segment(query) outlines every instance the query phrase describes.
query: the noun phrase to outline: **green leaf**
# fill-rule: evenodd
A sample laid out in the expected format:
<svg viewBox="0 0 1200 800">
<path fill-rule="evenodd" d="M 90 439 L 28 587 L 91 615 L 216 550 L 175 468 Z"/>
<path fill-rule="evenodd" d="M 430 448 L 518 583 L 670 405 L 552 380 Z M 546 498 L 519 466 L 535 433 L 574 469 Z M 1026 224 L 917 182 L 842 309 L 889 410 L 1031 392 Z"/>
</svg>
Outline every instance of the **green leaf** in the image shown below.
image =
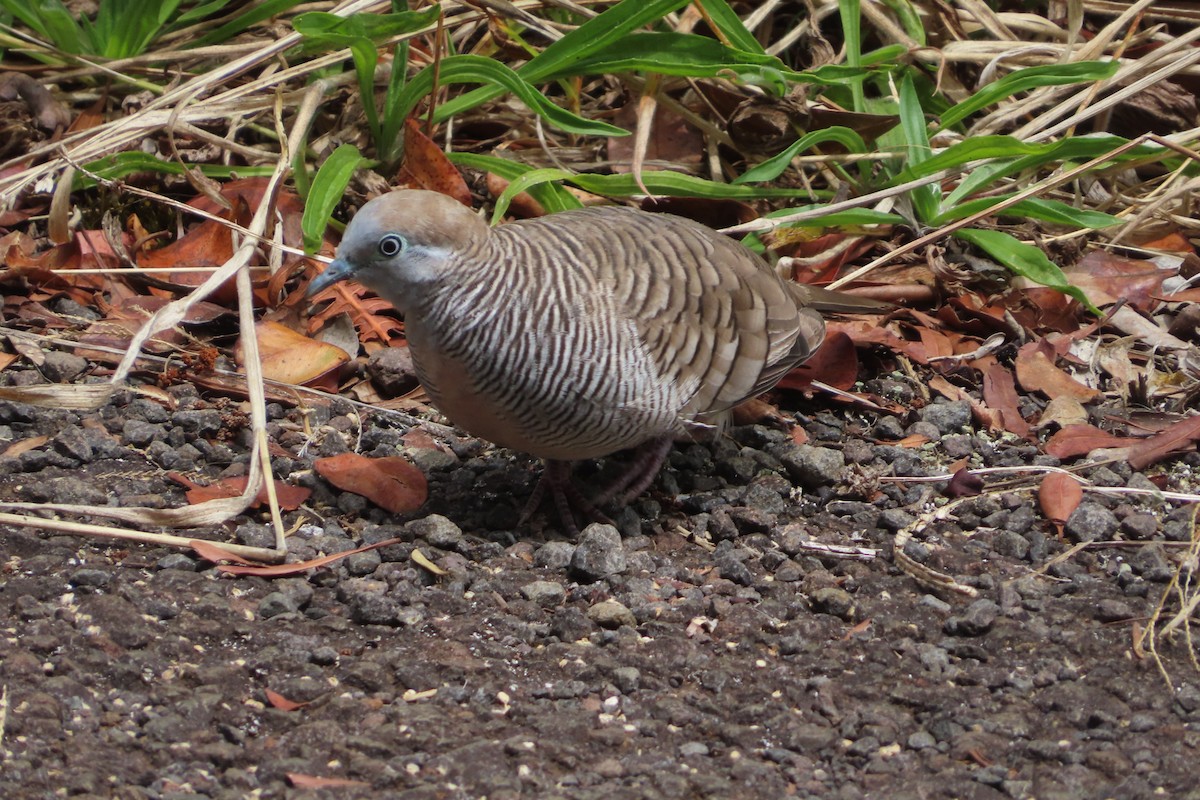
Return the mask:
<svg viewBox="0 0 1200 800">
<path fill-rule="evenodd" d="M 177 162 L 164 161 L 150 154 L 137 151 L 127 151 L 85 163 L 84 169 L 102 179 L 117 180 L 125 178 L 132 174 L 148 172 L 161 174 L 182 175 L 185 171 L 185 166 Z M 200 171 L 205 176 L 217 179 L 228 179 L 233 177 L 268 176 L 274 172 L 273 164 L 256 167 L 202 164 L 189 166 Z M 76 175 L 73 189 L 83 189 L 94 187 L 97 181 L 81 170 Z"/>
<path fill-rule="evenodd" d="M 170 29 L 175 30 L 200 21 L 221 10 L 229 4 L 230 0 L 210 0 L 210 2 L 204 3 L 185 11 L 172 22 Z"/>
<path fill-rule="evenodd" d="M 715 27 L 733 47 L 746 52 L 766 55 L 765 50 L 725 0 L 700 0 L 700 4 Z"/>
<path fill-rule="evenodd" d="M 1098 158 L 1127 143 L 1126 139 L 1109 135 L 1072 137 L 1048 144 L 1022 144 L 1022 148 L 1028 148 L 1030 154 L 1007 163 L 1001 170 L 987 165 L 969 172 L 951 196 L 954 202 L 959 198 L 968 196 L 993 183 L 1000 177 L 1014 174 L 1052 164 L 1057 166 L 1066 161 Z M 1125 163 L 1146 158 L 1159 158 L 1168 153 L 1167 149 L 1146 143 L 1110 160 L 1097 164 L 1096 170 L 1109 169 L 1112 165 Z"/>
<path fill-rule="evenodd" d="M 487 155 L 466 153 L 450 153 L 447 158 L 456 165 L 493 173 L 510 182 L 535 169 L 510 159 Z M 549 213 L 553 213 L 583 207 L 581 202 L 571 193 L 555 183 L 547 182 L 527 188 L 531 196 Z"/>
<path fill-rule="evenodd" d="M 532 110 L 560 129 L 573 133 L 604 136 L 627 136 L 630 132 L 610 124 L 581 117 L 555 105 L 516 72 L 499 62 L 479 56 L 463 54 L 443 59 L 436 71 L 441 86 L 457 83 L 483 83 L 506 89 L 514 94 Z M 415 75 L 392 102 L 397 104 L 406 117 L 416 106 L 420 99 L 432 90 L 436 67 L 431 65 Z M 435 113 L 435 119 L 442 115 Z"/>
<path fill-rule="evenodd" d="M 63 4 L 58 0 L 42 0 L 36 7 L 44 34 L 52 43 L 65 52 L 79 54 L 95 52 L 94 43 L 88 41 L 87 32 Z"/>
<path fill-rule="evenodd" d="M 998 216 L 1036 219 L 1076 229 L 1100 229 L 1120 224 L 1125 220 L 1109 214 L 1089 210 L 1077 209 L 1065 203 L 1049 199 L 1031 198 L 1017 203 L 998 213 Z M 939 215 L 931 224 L 942 226 L 996 206 L 1011 195 L 983 198 L 962 203 Z"/>
<path fill-rule="evenodd" d="M 785 150 L 755 166 L 736 178 L 733 183 L 738 185 L 756 182 L 765 182 L 775 179 L 785 171 L 794 157 L 816 145 L 826 142 L 835 142 L 840 144 L 851 153 L 864 153 L 869 150 L 860 135 L 851 129 L 843 126 L 831 126 L 805 135 L 789 146 Z"/>
<path fill-rule="evenodd" d="M 1059 267 L 1051 262 L 1042 250 L 1034 246 L 1023 243 L 1006 233 L 993 230 L 966 229 L 955 232 L 954 236 L 979 248 L 1014 273 L 1040 284 L 1057 290 L 1077 300 L 1091 312 L 1098 315 L 1102 313 L 1091 302 L 1079 287 L 1071 285 Z"/>
<path fill-rule="evenodd" d="M 557 79 L 579 74 L 597 75 L 622 72 L 645 71 L 673 75 L 705 77 L 715 76 L 726 70 L 746 70 L 750 67 L 768 67 L 791 76 L 800 75 L 787 69 L 778 58 L 728 47 L 709 37 L 671 32 L 634 32 L 600 53 L 573 63 L 561 74 L 550 74 L 545 80 Z"/>
<path fill-rule="evenodd" d="M 837 4 L 844 34 L 844 43 L 846 55 L 846 64 L 850 67 L 859 69 L 862 65 L 861 0 L 840 0 Z M 862 79 L 850 80 L 850 88 L 853 100 L 853 111 L 861 113 L 865 111 L 865 96 Z"/>
<path fill-rule="evenodd" d="M 833 227 L 854 227 L 872 225 L 898 225 L 905 224 L 905 220 L 901 215 L 863 208 L 830 213 L 824 213 L 820 217 L 788 223 L 781 227 L 812 227 L 816 228 Z M 811 210 L 818 210 L 823 206 L 817 205 L 810 205 L 783 209 L 767 214 L 765 218 L 774 218 Z"/>
<path fill-rule="evenodd" d="M 200 47 L 224 42 L 241 32 L 258 23 L 279 15 L 299 4 L 299 0 L 265 0 L 260 4 L 252 5 L 243 13 L 190 43 L 190 47 Z"/>
<path fill-rule="evenodd" d="M 916 9 L 908 0 L 882 0 L 884 6 L 892 10 L 902 25 L 906 33 L 921 46 L 926 46 L 926 34 L 924 23 Z"/>
<path fill-rule="evenodd" d="M 577 74 L 570 69 L 571 65 L 615 45 L 622 39 L 636 30 L 655 21 L 687 4 L 690 0 L 622 0 L 550 45 L 518 70 L 522 78 L 530 84 L 542 83 L 551 75 L 564 75 Z M 434 114 L 434 121 L 439 122 L 461 113 L 501 94 L 502 89 L 493 85 L 466 93 L 440 106 Z"/>
<path fill-rule="evenodd" d="M 349 47 L 352 41 L 362 39 L 378 41 L 418 31 L 435 23 L 441 10 L 437 4 L 425 9 L 383 14 L 355 14 L 347 17 L 325 12 L 307 12 L 296 16 L 292 22 L 294 29 L 305 38 L 310 46 L 326 48 L 332 47 Z"/>
<path fill-rule="evenodd" d="M 1018 92 L 1045 86 L 1064 85 L 1103 80 L 1113 76 L 1119 67 L 1119 62 L 1115 60 L 1107 62 L 1079 62 L 1031 67 L 1015 71 L 981 89 L 969 98 L 952 107 L 942 115 L 939 130 L 949 128 L 974 113 Z"/>
<path fill-rule="evenodd" d="M 918 165 L 928 160 L 932 152 L 929 143 L 927 123 L 911 75 L 906 73 L 900 85 L 900 98 L 899 107 L 902 131 L 905 138 L 906 148 L 906 164 Z M 924 224 L 929 224 L 938 215 L 941 191 L 938 185 L 931 183 L 913 189 L 909 192 L 916 218 Z"/>
<path fill-rule="evenodd" d="M 353 145 L 341 144 L 322 164 L 314 178 L 307 197 L 301 223 L 305 252 L 312 254 L 320 248 L 332 212 L 344 196 L 346 187 L 358 168 L 367 161 Z"/>
<path fill-rule="evenodd" d="M 492 225 L 498 224 L 502 220 L 515 196 L 536 186 L 559 180 L 569 180 L 576 175 L 564 170 L 553 168 L 531 169 L 512 180 L 502 193 L 497 199 L 492 219 Z"/>
<path fill-rule="evenodd" d="M 667 170 L 642 172 L 642 182 L 652 194 L 662 196 L 734 199 L 792 198 L 811 194 L 808 190 L 775 188 L 726 184 Z M 566 181 L 588 192 L 611 197 L 627 197 L 645 194 L 632 174 L 577 174 L 555 169 L 536 169 L 525 173 L 512 182 L 498 202 L 495 219 L 499 219 L 512 196 L 519 192 L 549 181 Z"/>
</svg>

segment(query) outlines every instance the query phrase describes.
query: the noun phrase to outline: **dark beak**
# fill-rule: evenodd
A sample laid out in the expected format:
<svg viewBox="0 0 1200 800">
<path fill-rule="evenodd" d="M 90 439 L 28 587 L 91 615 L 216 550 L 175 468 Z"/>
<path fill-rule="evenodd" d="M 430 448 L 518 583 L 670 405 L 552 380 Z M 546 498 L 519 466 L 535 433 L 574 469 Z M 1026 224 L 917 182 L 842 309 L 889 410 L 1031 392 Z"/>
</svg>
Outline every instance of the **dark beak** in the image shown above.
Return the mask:
<svg viewBox="0 0 1200 800">
<path fill-rule="evenodd" d="M 347 262 L 338 257 L 328 265 L 324 271 L 311 281 L 306 291 L 306 297 L 310 298 L 330 286 L 353 275 L 353 267 Z"/>
</svg>

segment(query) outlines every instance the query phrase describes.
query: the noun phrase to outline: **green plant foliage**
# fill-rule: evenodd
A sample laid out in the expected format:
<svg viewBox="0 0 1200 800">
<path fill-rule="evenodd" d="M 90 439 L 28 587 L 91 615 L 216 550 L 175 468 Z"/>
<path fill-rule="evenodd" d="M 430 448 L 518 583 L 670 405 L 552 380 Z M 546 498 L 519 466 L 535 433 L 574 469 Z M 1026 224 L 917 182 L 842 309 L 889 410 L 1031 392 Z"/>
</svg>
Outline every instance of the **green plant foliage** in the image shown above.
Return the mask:
<svg viewBox="0 0 1200 800">
<path fill-rule="evenodd" d="M 230 166 L 214 164 L 185 165 L 175 162 L 165 161 L 153 155 L 139 151 L 126 151 L 83 164 L 84 169 L 75 175 L 74 189 L 86 189 L 95 187 L 98 183 L 92 175 L 105 180 L 120 180 L 139 173 L 153 173 L 169 175 L 183 175 L 188 168 L 198 170 L 206 177 L 225 180 L 236 177 L 269 176 L 274 171 L 272 166 Z"/>
<path fill-rule="evenodd" d="M 304 37 L 304 50 L 311 51 L 346 48 L 350 50 L 368 124 L 379 160 L 389 166 L 398 163 L 403 153 L 402 127 L 412 106 L 406 107 L 404 98 L 407 49 L 404 45 L 399 46 L 393 56 L 389 81 L 382 103 L 382 116 L 375 102 L 374 77 L 380 56 L 374 41 L 415 32 L 436 23 L 441 8 L 435 5 L 420 11 L 400 11 L 388 14 L 358 15 L 343 17 L 323 12 L 311 12 L 298 15 L 293 22 L 294 29 Z"/>
<path fill-rule="evenodd" d="M 144 54 L 158 37 L 164 34 L 199 22 L 223 10 L 231 0 L 212 0 L 181 10 L 183 0 L 99 0 L 94 17 L 77 16 L 60 0 L 0 0 L 0 12 L 23 23 L 38 37 L 65 53 L 110 59 L 122 59 Z M 189 43 L 193 46 L 223 42 L 250 26 L 279 14 L 298 4 L 299 0 L 267 0 L 252 7 L 225 24 Z"/>
<path fill-rule="evenodd" d="M 1071 285 L 1059 267 L 1051 262 L 1040 248 L 1026 244 L 1001 231 L 976 229 L 966 229 L 955 232 L 955 237 L 972 244 L 982 250 L 1013 273 L 1062 292 L 1076 299 L 1095 315 L 1101 313 L 1091 302 L 1079 287 Z"/>
<path fill-rule="evenodd" d="M 305 252 L 313 253 L 319 248 L 333 211 L 344 196 L 345 190 L 355 172 L 367 161 L 353 145 L 344 144 L 336 148 L 320 167 L 307 192 L 301 224 Z"/>
</svg>

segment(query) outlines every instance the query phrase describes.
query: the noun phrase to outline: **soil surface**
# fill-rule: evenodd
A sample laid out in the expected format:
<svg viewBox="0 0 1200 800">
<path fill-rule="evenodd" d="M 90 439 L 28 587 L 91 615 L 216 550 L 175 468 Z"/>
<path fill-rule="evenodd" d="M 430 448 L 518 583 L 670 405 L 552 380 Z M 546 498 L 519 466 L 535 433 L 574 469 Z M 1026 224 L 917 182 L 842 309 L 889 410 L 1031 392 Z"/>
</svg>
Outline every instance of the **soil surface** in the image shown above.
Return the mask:
<svg viewBox="0 0 1200 800">
<path fill-rule="evenodd" d="M 613 518 L 568 538 L 550 511 L 519 528 L 516 521 L 540 468 L 526 458 L 432 428 L 443 450 L 405 447 L 406 417 L 358 410 L 341 400 L 311 410 L 307 430 L 298 411 L 270 406 L 277 476 L 315 491 L 305 506 L 286 515 L 292 562 L 396 537 L 402 542 L 352 556 L 294 578 L 231 577 L 186 551 L 1 527 L 0 601 L 5 615 L 0 681 L 5 691 L 0 797 L 191 798 L 304 797 L 489 798 L 1088 798 L 1199 797 L 1200 685 L 1182 637 L 1158 646 L 1174 688 L 1135 642 L 1188 551 L 1191 512 L 1151 500 L 1087 495 L 1059 538 L 1028 488 L 990 489 L 915 531 L 904 553 L 976 590 L 976 598 L 931 590 L 895 566 L 894 535 L 944 502 L 945 483 L 893 480 L 941 474 L 961 458 L 978 467 L 1054 464 L 1026 442 L 1000 442 L 974 429 L 967 404 L 922 400 L 919 386 L 889 378 L 871 389 L 920 408 L 902 419 L 839 409 L 817 397 L 800 410 L 810 443 L 797 446 L 788 432 L 761 425 L 740 427 L 713 444 L 678 445 L 653 489 Z M 180 385 L 166 405 L 127 391 L 95 414 L 0 403 L 0 440 L 46 439 L 34 448 L 0 457 L 0 501 L 176 506 L 187 502 L 168 469 L 199 479 L 244 473 L 249 437 L 241 405 Z M 326 483 L 311 470 L 311 458 L 352 450 L 371 455 L 408 455 L 430 478 L 430 500 L 420 512 L 400 519 Z M 256 510 L 208 539 L 270 545 L 265 513 Z M 1144 476 L 1114 463 L 1083 471 L 1096 485 L 1153 487 Z M 1199 459 L 1192 454 L 1155 469 L 1182 491 Z M 611 466 L 584 463 L 576 472 L 583 486 L 596 486 Z M 814 543 L 861 549 L 861 559 L 818 551 Z M 39 382 L 38 373 L 8 370 L 7 383 Z M 438 576 L 410 557 L 416 549 L 447 573 Z M 919 447 L 894 444 L 915 432 L 930 440 Z M 1056 561 L 1079 541 L 1123 543 L 1082 548 Z"/>
</svg>

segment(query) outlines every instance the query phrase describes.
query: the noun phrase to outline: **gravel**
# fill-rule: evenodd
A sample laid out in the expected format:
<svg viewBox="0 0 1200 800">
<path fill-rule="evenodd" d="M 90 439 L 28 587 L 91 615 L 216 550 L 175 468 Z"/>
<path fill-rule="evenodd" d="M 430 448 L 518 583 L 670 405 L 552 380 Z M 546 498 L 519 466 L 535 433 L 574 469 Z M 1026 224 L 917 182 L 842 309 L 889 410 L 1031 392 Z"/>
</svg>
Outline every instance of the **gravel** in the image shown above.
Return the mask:
<svg viewBox="0 0 1200 800">
<path fill-rule="evenodd" d="M 404 420 L 368 413 L 360 431 L 348 405 L 337 401 L 302 416 L 277 404 L 271 412 L 272 457 L 282 480 L 314 489 L 306 505 L 285 514 L 292 563 L 392 539 L 387 546 L 277 579 L 226 576 L 190 552 L 13 527 L 0 528 L 6 560 L 0 590 L 8 621 L 0 652 L 0 677 L 7 699 L 0 795 L 8 797 L 237 798 L 256 797 L 545 798 L 1036 798 L 1194 796 L 1194 752 L 1200 745 L 1200 689 L 1182 637 L 1157 641 L 1171 688 L 1137 639 L 1182 562 L 1191 533 L 1190 509 L 1170 509 L 1152 497 L 1087 495 L 1059 536 L 1024 488 L 973 498 L 933 521 L 944 484 L 893 479 L 941 474 L 958 458 L 980 466 L 1050 463 L 1026 443 L 997 440 L 973 428 L 969 405 L 936 401 L 903 417 L 832 413 L 815 400 L 807 409 L 807 446 L 764 424 L 739 427 L 715 444 L 679 444 L 654 488 L 627 509 L 610 509 L 617 526 L 593 523 L 571 540 L 548 509 L 517 526 L 539 468 L 525 459 L 435 427 L 440 451 L 406 445 Z M 0 456 L 0 500 L 41 503 L 181 506 L 185 490 L 163 471 L 177 468 L 198 483 L 245 472 L 249 440 L 240 406 L 181 385 L 169 389 L 174 408 L 125 392 L 95 414 L 0 403 L 0 430 L 11 442 L 47 437 L 24 453 Z M 376 456 L 410 453 L 429 477 L 431 499 L 416 513 L 394 516 L 314 475 L 313 457 L 357 448 Z M 905 554 L 975 590 L 974 598 L 920 583 L 894 565 L 891 546 L 901 529 L 913 533 Z M 251 509 L 225 529 L 184 533 L 269 548 L 275 536 L 261 510 Z M 37 370 L 7 370 L 11 384 L 86 376 L 90 365 L 55 357 Z M 1147 489 L 1147 477 L 1117 463 L 1085 473 L 1097 483 Z M 879 378 L 871 391 L 915 398 L 906 382 Z M 584 463 L 577 473 L 584 488 L 603 482 L 604 467 Z M 1174 491 L 1190 491 L 1187 470 L 1160 469 Z M 322 790 L 299 790 L 309 778 L 341 782 Z M 898 444 L 914 432 L 929 440 L 917 448 Z M 412 559 L 416 549 L 440 570 L 437 574 Z"/>
</svg>

